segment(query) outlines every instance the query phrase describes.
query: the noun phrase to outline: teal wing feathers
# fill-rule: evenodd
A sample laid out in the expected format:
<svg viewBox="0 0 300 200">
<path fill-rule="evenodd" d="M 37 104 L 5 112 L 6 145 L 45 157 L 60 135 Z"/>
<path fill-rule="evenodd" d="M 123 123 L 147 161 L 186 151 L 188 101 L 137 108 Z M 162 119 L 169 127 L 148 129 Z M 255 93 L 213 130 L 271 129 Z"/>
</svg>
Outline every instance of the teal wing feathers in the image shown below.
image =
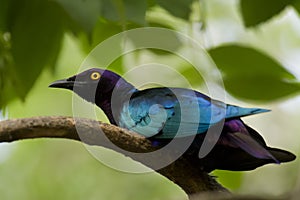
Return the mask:
<svg viewBox="0 0 300 200">
<path fill-rule="evenodd" d="M 184 137 L 204 133 L 208 130 L 209 127 L 225 119 L 240 117 L 259 113 L 268 111 L 269 110 L 254 108 L 243 108 L 236 106 L 226 104 L 220 101 L 213 100 L 203 94 L 192 90 L 179 88 L 155 88 L 136 92 L 132 97 L 129 102 L 124 105 L 120 114 L 118 124 L 120 126 L 136 132 L 147 137 L 163 138 L 168 139 L 176 137 Z"/>
</svg>

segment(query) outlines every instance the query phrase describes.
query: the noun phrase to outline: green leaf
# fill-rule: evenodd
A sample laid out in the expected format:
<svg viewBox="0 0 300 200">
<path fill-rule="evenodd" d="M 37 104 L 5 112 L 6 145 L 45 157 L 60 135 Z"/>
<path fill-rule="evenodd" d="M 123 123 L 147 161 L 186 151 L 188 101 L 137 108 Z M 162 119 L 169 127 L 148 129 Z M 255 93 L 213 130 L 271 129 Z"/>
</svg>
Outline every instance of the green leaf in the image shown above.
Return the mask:
<svg viewBox="0 0 300 200">
<path fill-rule="evenodd" d="M 288 5 L 290 5 L 296 0 L 245 0 L 241 0 L 240 2 L 242 15 L 244 20 L 244 23 L 247 27 L 256 25 L 269 19 L 280 12 L 283 9 Z"/>
<path fill-rule="evenodd" d="M 156 3 L 163 8 L 169 12 L 173 15 L 180 18 L 187 20 L 188 20 L 191 12 L 191 4 L 192 4 L 194 0 L 177 0 L 176 2 L 173 0 L 156 0 Z"/>
<path fill-rule="evenodd" d="M 94 48 L 99 44 L 105 40 L 119 33 L 128 29 L 129 29 L 140 27 L 136 24 L 130 23 L 127 24 L 126 29 L 123 29 L 126 27 L 124 27 L 117 22 L 111 21 L 101 18 L 97 23 L 94 29 L 92 36 L 92 47 L 90 48 Z M 120 73 L 124 72 L 123 71 L 123 57 L 121 56 L 114 61 L 110 64 L 109 68 Z M 109 55 L 110 55 L 109 51 L 117 52 L 115 51 L 121 52 L 121 46 L 116 46 L 112 49 L 109 49 L 105 52 Z M 98 62 L 101 63 L 101 62 L 102 61 Z"/>
<path fill-rule="evenodd" d="M 14 60 L 14 75 L 17 93 L 22 99 L 23 99 L 31 88 L 44 67 L 49 66 L 54 66 L 59 52 L 64 31 L 63 11 L 54 1 L 48 1 L 32 0 L 23 2 L 15 1 L 11 8 L 11 15 L 12 15 L 9 28 L 11 33 L 12 52 L 12 56 Z"/>
<path fill-rule="evenodd" d="M 225 85 L 229 92 L 238 97 L 251 100 L 266 101 L 270 101 L 278 99 L 300 91 L 300 83 L 291 83 L 287 82 L 283 79 L 267 76 L 263 76 L 251 77 L 245 76 L 247 77 L 232 77 L 225 80 Z"/>
<path fill-rule="evenodd" d="M 85 30 L 87 33 L 91 33 L 101 13 L 101 5 L 102 7 L 101 1 L 97 0 L 71 0 L 73 1 L 67 0 L 54 0 L 61 5 L 75 23 Z"/>
<path fill-rule="evenodd" d="M 0 13 L 0 33 L 1 31 L 3 32 L 7 31 L 7 20 L 8 16 L 7 12 L 8 14 L 9 5 L 10 1 L 8 0 L 1 0 Z"/>
<path fill-rule="evenodd" d="M 110 22 L 104 19 L 99 19 L 94 29 L 92 36 L 93 45 L 91 46 L 95 46 L 103 41 L 108 38 L 122 31 L 122 27 L 116 23 L 114 22 Z"/>
<path fill-rule="evenodd" d="M 233 45 L 228 45 L 209 50 L 209 53 L 222 73 L 225 87 L 230 93 L 237 97 L 250 100 L 265 101 L 271 101 L 300 91 L 300 84 L 295 82 L 295 77 L 287 71 L 275 60 L 263 53 L 251 48 L 244 47 Z"/>
<path fill-rule="evenodd" d="M 102 17 L 110 21 L 120 22 L 119 23 L 124 26 L 129 22 L 135 23 L 141 25 L 145 25 L 145 16 L 147 8 L 147 1 L 145 0 L 138 0 L 140 1 L 132 0 L 101 0 L 102 4 L 102 12 L 101 10 Z"/>
<path fill-rule="evenodd" d="M 127 21 L 128 21 L 141 25 L 146 25 L 145 18 L 147 7 L 147 1 L 145 0 L 138 0 L 140 1 L 132 0 L 123 0 L 123 2 L 125 6 L 125 12 Z"/>
<path fill-rule="evenodd" d="M 235 171 L 236 172 L 230 171 L 220 170 L 217 170 L 213 171 L 213 176 L 216 176 L 218 180 L 224 187 L 232 190 L 236 190 L 240 188 L 243 182 L 243 177 L 244 173 L 243 172 L 239 172 Z"/>
<path fill-rule="evenodd" d="M 134 45 L 140 48 L 142 47 L 144 48 L 151 49 L 163 50 L 159 52 L 162 52 L 164 51 L 175 52 L 183 43 L 180 39 L 179 35 L 174 31 L 168 31 L 168 29 L 162 29 L 156 28 L 154 29 L 144 29 L 133 32 L 132 32 L 126 36 L 130 38 Z"/>
<path fill-rule="evenodd" d="M 94 27 L 92 34 L 92 40 L 90 50 L 103 41 L 114 35 L 127 30 L 140 27 L 145 25 L 145 14 L 147 6 L 146 1 L 142 0 L 141 1 L 125 0 L 117 0 L 111 1 L 105 0 L 101 0 L 102 4 L 101 11 L 102 16 L 98 20 Z"/>
<path fill-rule="evenodd" d="M 0 88 L 1 92 L 0 99 L 0 109 L 2 109 L 5 104 L 16 96 L 15 90 L 11 89 L 14 88 L 12 74 L 11 72 L 13 67 L 13 62 L 11 52 L 10 38 L 10 34 L 6 32 L 7 33 L 2 33 L 0 30 Z"/>
<path fill-rule="evenodd" d="M 300 0 L 293 0 L 293 4 L 292 4 L 295 9 L 299 12 L 300 10 Z"/>
<path fill-rule="evenodd" d="M 102 18 L 103 19 L 99 19 L 95 27 L 92 35 L 92 39 L 93 43 L 92 46 L 94 47 L 103 41 L 114 35 L 126 30 L 127 30 L 140 27 L 139 25 L 131 23 L 128 23 L 126 27 L 124 27 L 117 22 L 109 21 Z"/>
<path fill-rule="evenodd" d="M 204 80 L 200 73 L 196 70 L 194 66 L 189 63 L 184 63 L 186 64 L 181 65 L 181 69 L 183 69 L 179 72 L 188 80 L 192 87 L 196 87 L 204 83 Z"/>
<path fill-rule="evenodd" d="M 72 1 L 66 0 L 54 0 L 62 6 L 68 15 L 71 19 L 68 24 L 74 32 L 78 33 L 78 27 L 84 30 L 87 35 L 88 42 L 90 42 L 90 35 L 93 34 L 94 30 L 97 25 L 99 30 L 99 20 L 105 20 L 109 22 L 113 22 L 113 25 L 117 25 L 123 28 L 121 30 L 128 30 L 131 24 L 145 25 L 145 15 L 147 7 L 147 3 L 146 0 L 134 1 L 136 0 L 87 0 L 89 1 L 77 0 Z M 102 32 L 106 31 L 110 32 L 110 30 L 103 30 Z"/>
</svg>

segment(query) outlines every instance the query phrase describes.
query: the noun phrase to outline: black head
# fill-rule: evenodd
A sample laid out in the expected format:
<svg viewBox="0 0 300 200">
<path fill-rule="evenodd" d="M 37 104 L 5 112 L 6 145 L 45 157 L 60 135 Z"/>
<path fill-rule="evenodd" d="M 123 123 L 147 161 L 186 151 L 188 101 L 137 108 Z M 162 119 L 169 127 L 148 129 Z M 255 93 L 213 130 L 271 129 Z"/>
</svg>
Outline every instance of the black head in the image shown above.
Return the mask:
<svg viewBox="0 0 300 200">
<path fill-rule="evenodd" d="M 117 87 L 134 87 L 128 83 L 124 80 L 117 74 L 113 72 L 108 70 L 104 70 L 96 68 L 92 68 L 66 79 L 56 81 L 50 84 L 49 87 L 60 88 L 71 90 L 78 94 L 82 98 L 90 102 L 100 104 L 99 101 L 103 101 L 110 98 L 112 91 Z"/>
</svg>

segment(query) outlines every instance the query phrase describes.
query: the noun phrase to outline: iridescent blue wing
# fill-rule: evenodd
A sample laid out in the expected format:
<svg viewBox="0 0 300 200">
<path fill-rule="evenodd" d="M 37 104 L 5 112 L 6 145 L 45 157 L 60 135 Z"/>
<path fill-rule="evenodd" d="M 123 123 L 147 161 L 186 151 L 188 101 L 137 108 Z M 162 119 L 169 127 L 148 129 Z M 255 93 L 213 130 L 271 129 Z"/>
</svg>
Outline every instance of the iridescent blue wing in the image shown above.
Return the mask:
<svg viewBox="0 0 300 200">
<path fill-rule="evenodd" d="M 222 102 L 210 99 L 210 98 L 198 92 L 189 89 L 173 88 L 154 88 L 136 92 L 131 99 L 128 104 L 125 104 L 120 114 L 118 125 L 138 133 L 147 137 L 165 138 L 184 137 L 206 132 L 210 126 L 215 124 L 224 119 L 239 117 L 268 111 L 267 110 L 254 108 L 243 108 L 226 104 Z"/>
</svg>

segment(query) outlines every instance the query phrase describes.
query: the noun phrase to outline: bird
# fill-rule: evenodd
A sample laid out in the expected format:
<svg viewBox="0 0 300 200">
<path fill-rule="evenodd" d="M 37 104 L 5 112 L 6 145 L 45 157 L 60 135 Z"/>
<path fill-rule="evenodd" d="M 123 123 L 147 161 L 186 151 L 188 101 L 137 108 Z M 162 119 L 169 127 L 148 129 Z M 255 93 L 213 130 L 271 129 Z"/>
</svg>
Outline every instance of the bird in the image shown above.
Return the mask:
<svg viewBox="0 0 300 200">
<path fill-rule="evenodd" d="M 85 100 L 98 106 L 104 112 L 111 124 L 133 131 L 151 140 L 153 145 L 162 146 L 174 139 L 182 139 L 194 137 L 192 143 L 185 153 L 190 157 L 205 171 L 210 172 L 216 169 L 235 171 L 246 171 L 255 169 L 266 164 L 273 163 L 277 164 L 295 160 L 296 156 L 292 153 L 288 151 L 276 148 L 269 147 L 259 133 L 243 122 L 241 118 L 251 115 L 267 112 L 271 110 L 259 108 L 246 108 L 224 103 L 224 102 L 212 99 L 206 95 L 192 89 L 182 88 L 159 87 L 140 90 L 116 73 L 107 69 L 93 68 L 89 69 L 65 79 L 55 81 L 49 85 L 49 87 L 66 89 L 74 92 Z M 198 153 L 206 136 L 210 137 L 207 133 L 210 128 L 222 124 L 220 136 L 211 151 L 204 158 L 199 158 Z"/>
</svg>

